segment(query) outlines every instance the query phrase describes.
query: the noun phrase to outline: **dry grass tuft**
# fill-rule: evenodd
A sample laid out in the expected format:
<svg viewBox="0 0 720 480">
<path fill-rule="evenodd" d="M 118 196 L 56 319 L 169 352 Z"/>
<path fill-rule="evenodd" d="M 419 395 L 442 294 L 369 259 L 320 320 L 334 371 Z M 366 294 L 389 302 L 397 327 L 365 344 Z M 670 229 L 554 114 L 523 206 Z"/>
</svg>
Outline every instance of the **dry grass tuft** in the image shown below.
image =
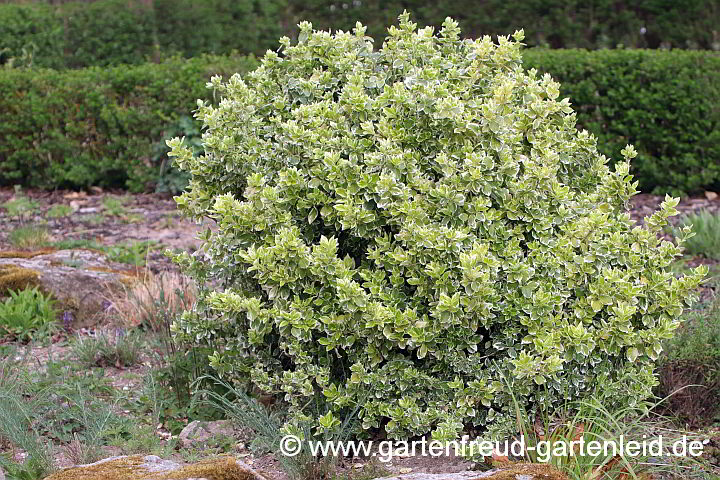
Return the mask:
<svg viewBox="0 0 720 480">
<path fill-rule="evenodd" d="M 107 299 L 107 313 L 126 326 L 133 327 L 143 325 L 155 332 L 165 331 L 176 315 L 191 308 L 194 303 L 196 291 L 193 282 L 181 274 L 173 272 L 164 272 L 157 275 L 147 271 L 144 275 L 138 277 L 136 282 L 120 290 L 108 290 Z"/>
<path fill-rule="evenodd" d="M 711 374 L 712 367 L 700 361 L 685 360 L 666 363 L 659 370 L 659 390 L 664 396 L 669 396 L 667 404 L 663 406 L 667 413 L 674 415 L 688 427 L 697 429 L 710 425 L 717 419 L 720 412 L 720 376 Z"/>
<path fill-rule="evenodd" d="M 16 248 L 21 249 L 36 250 L 48 246 L 50 243 L 52 238 L 46 227 L 34 225 L 23 225 L 25 226 L 20 226 L 9 232 L 8 236 L 8 240 L 11 245 Z"/>
</svg>

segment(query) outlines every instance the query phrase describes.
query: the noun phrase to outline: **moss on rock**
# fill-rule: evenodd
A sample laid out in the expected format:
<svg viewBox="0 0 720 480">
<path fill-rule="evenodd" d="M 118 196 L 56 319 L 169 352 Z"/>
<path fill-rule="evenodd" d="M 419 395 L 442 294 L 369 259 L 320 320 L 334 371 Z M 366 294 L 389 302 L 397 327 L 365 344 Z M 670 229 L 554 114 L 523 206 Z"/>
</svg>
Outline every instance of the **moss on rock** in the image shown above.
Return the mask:
<svg viewBox="0 0 720 480">
<path fill-rule="evenodd" d="M 31 269 L 10 265 L 0 265 L 0 297 L 8 295 L 9 290 L 21 290 L 30 287 L 38 286 L 39 282 L 40 272 Z"/>
<path fill-rule="evenodd" d="M 187 466 L 182 467 L 172 462 L 165 461 L 153 456 L 134 455 L 134 456 L 120 457 L 87 465 L 66 469 L 49 476 L 44 480 L 182 480 L 197 479 L 220 480 L 266 480 L 264 477 L 250 468 L 239 463 L 234 458 L 226 457 L 206 460 Z"/>
<path fill-rule="evenodd" d="M 568 476 L 559 471 L 555 468 L 547 464 L 519 463 L 521 464 L 515 464 L 496 473 L 486 478 L 486 480 L 516 480 L 524 478 L 535 480 L 568 480 Z"/>
<path fill-rule="evenodd" d="M 145 268 L 139 269 L 138 268 L 134 269 L 125 269 L 113 268 L 96 266 L 94 267 L 88 267 L 86 270 L 104 273 L 108 273 L 122 275 L 126 277 L 131 277 L 133 282 L 134 282 L 136 278 L 146 274 L 145 272 Z"/>
<path fill-rule="evenodd" d="M 44 255 L 53 253 L 57 250 L 54 248 L 44 248 L 37 250 L 30 251 L 20 250 L 12 250 L 4 251 L 0 252 L 0 258 L 17 258 L 26 259 L 35 257 L 40 255 Z"/>
</svg>

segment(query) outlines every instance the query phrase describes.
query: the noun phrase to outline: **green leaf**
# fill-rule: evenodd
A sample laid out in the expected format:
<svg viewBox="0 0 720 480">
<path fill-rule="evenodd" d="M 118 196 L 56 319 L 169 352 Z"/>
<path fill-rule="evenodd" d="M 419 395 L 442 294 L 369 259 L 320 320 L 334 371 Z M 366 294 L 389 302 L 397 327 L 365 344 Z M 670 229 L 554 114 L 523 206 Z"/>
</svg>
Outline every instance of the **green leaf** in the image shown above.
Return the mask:
<svg viewBox="0 0 720 480">
<path fill-rule="evenodd" d="M 631 362 L 635 362 L 635 361 L 640 354 L 639 350 L 635 347 L 631 347 L 627 349 L 626 354 L 627 359 Z"/>
<path fill-rule="evenodd" d="M 318 215 L 318 211 L 316 208 L 312 208 L 308 214 L 308 223 L 312 224 L 314 222 Z"/>
</svg>

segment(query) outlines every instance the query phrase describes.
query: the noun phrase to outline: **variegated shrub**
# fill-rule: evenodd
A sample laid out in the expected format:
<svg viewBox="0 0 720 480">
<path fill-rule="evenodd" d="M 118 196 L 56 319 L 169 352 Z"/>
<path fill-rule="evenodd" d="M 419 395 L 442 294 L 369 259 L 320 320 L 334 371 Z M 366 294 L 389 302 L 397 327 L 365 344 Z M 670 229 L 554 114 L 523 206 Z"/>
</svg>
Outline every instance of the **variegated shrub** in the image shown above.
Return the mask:
<svg viewBox="0 0 720 480">
<path fill-rule="evenodd" d="M 189 216 L 214 218 L 218 228 L 207 231 L 201 255 L 180 254 L 175 259 L 206 286 L 195 308 L 173 325 L 177 335 L 214 346 L 211 363 L 223 377 L 247 383 L 290 404 L 293 423 L 309 421 L 321 430 L 334 428 L 342 417 L 355 410 L 366 430 L 382 428 L 393 438 L 429 433 L 442 440 L 456 436 L 464 426 L 479 425 L 497 433 L 513 415 L 511 392 L 528 409 L 600 393 L 610 402 L 632 402 L 647 396 L 654 384 L 653 363 L 705 272 L 702 267 L 679 279 L 667 269 L 682 247 L 657 238 L 678 200 L 670 199 L 640 227 L 635 227 L 625 209 L 636 190 L 628 169 L 635 150 L 629 145 L 613 171 L 597 151 L 593 136 L 577 130 L 569 99 L 559 99 L 559 83 L 521 67 L 522 30 L 510 38 L 463 40 L 456 23 L 448 18 L 436 35 L 432 28 L 417 29 L 404 13 L 380 49 L 376 50 L 360 24 L 353 32 L 323 33 L 302 22 L 297 45 L 283 37 L 279 53 L 269 51 L 253 73 L 208 83 L 223 98 L 216 107 L 200 104 L 196 115 L 204 124 L 205 154 L 196 158 L 179 138 L 169 142 L 180 168 L 192 174 L 191 186 L 176 201 Z"/>
</svg>

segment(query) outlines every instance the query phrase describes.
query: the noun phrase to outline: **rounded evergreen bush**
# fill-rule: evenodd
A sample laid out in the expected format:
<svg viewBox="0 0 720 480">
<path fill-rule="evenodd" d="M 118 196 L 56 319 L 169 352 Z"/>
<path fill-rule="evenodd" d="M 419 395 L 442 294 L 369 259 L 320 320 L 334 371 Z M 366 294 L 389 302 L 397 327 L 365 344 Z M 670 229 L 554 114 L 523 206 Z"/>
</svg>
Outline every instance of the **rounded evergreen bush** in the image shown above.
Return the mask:
<svg viewBox="0 0 720 480">
<path fill-rule="evenodd" d="M 682 247 L 657 237 L 678 201 L 671 198 L 640 227 L 634 226 L 625 210 L 636 186 L 628 172 L 634 149 L 628 146 L 612 171 L 589 133 L 577 131 L 569 99 L 558 100 L 559 85 L 548 76 L 524 70 L 521 62 L 522 30 L 510 38 L 462 40 L 456 23 L 448 18 L 436 36 L 432 28 L 418 29 L 404 13 L 378 51 L 360 24 L 351 32 L 313 31 L 310 23 L 302 23 L 297 45 L 283 37 L 279 53 L 269 51 L 253 73 L 207 84 L 223 97 L 216 107 L 200 103 L 196 116 L 204 122 L 204 154 L 195 158 L 179 138 L 169 142 L 179 167 L 192 174 L 190 186 L 176 201 L 189 216 L 214 218 L 218 228 L 205 232 L 202 251 L 174 258 L 205 287 L 195 308 L 174 323 L 175 334 L 213 347 L 212 364 L 219 374 L 289 403 L 293 425 L 310 423 L 321 431 L 334 428 L 351 412 L 359 416 L 364 430 L 383 429 L 393 438 L 431 433 L 440 440 L 455 437 L 465 426 L 478 425 L 498 434 L 514 417 L 513 397 L 529 411 L 591 394 L 611 402 L 633 402 L 646 397 L 655 383 L 653 363 L 705 272 L 703 267 L 677 278 L 667 269 Z"/>
</svg>

